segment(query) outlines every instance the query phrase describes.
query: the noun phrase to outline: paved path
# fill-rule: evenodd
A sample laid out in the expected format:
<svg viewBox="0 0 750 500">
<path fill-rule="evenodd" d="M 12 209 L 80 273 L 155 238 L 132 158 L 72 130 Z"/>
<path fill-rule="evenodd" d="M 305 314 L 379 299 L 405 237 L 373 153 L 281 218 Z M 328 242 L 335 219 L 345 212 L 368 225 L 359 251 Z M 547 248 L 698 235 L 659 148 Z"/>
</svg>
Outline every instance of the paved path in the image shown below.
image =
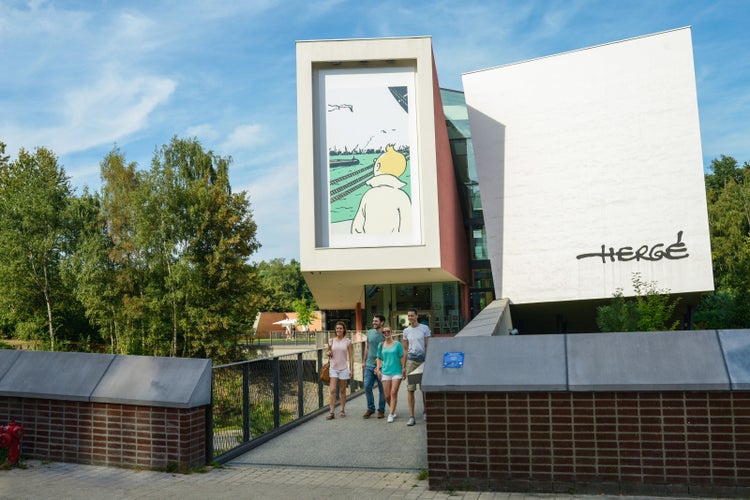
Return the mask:
<svg viewBox="0 0 750 500">
<path fill-rule="evenodd" d="M 419 417 L 416 426 L 407 427 L 406 393 L 402 390 L 397 410 L 399 416 L 393 424 L 387 424 L 385 419 L 361 419 L 366 404 L 363 395 L 347 403 L 347 417 L 327 421 L 324 414 L 290 431 L 231 461 L 223 467 L 209 469 L 203 473 L 179 474 L 54 462 L 50 463 L 33 460 L 24 461 L 21 468 L 0 471 L 0 499 L 177 499 L 181 500 L 215 498 L 268 499 L 368 499 L 372 498 L 441 499 L 500 499 L 504 500 L 557 499 L 618 500 L 654 498 L 620 496 L 540 494 L 429 491 L 427 480 L 419 480 L 419 470 L 426 469 L 425 426 Z M 421 414 L 421 404 L 417 404 L 417 415 Z"/>
<path fill-rule="evenodd" d="M 426 439 L 426 429 L 421 417 L 423 410 L 421 393 L 417 392 L 415 413 L 419 416 L 415 426 L 406 426 L 408 417 L 407 390 L 402 383 L 396 409 L 397 417 L 394 423 L 388 424 L 385 419 L 377 419 L 374 415 L 367 419 L 361 418 L 366 409 L 366 398 L 362 395 L 348 401 L 346 407 L 347 418 L 340 418 L 337 409 L 333 420 L 326 420 L 327 412 L 277 437 L 230 462 L 231 466 L 287 466 L 332 469 L 342 467 L 365 470 L 384 470 L 416 473 L 427 468 Z"/>
<path fill-rule="evenodd" d="M 509 500 L 555 499 L 610 500 L 641 500 L 654 497 L 506 493 L 502 492 L 440 492 L 430 491 L 426 480 L 418 480 L 415 473 L 371 470 L 353 470 L 344 466 L 330 470 L 289 467 L 269 467 L 234 465 L 210 470 L 206 473 L 174 474 L 63 463 L 43 463 L 36 461 L 27 461 L 24 467 L 0 472 L 0 499 L 16 500 L 33 499 L 173 499 L 183 500 L 215 498 L 222 499 L 369 499 L 373 498 L 436 499 L 486 499 Z"/>
</svg>

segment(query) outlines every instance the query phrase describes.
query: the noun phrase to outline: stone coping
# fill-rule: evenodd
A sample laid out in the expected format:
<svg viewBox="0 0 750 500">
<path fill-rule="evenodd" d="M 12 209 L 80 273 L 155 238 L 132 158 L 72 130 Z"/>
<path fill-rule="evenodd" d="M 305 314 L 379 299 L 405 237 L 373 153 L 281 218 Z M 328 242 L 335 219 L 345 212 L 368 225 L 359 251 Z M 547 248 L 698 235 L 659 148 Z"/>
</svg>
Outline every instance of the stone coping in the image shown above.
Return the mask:
<svg viewBox="0 0 750 500">
<path fill-rule="evenodd" d="M 480 336 L 458 336 L 451 338 L 432 338 L 430 342 L 422 376 L 422 386 L 425 391 L 445 392 L 614 391 L 684 391 L 689 390 L 712 391 L 746 390 L 750 389 L 750 330 L 690 331 Z M 464 352 L 463 368 L 444 368 L 442 364 L 445 352 Z"/>
<path fill-rule="evenodd" d="M 65 352 L 25 351 L 13 351 L 1 350 L 0 355 L 0 397 L 17 397 L 165 407 L 180 408 L 190 408 L 211 404 L 211 360 L 204 359 L 154 357 Z"/>
</svg>

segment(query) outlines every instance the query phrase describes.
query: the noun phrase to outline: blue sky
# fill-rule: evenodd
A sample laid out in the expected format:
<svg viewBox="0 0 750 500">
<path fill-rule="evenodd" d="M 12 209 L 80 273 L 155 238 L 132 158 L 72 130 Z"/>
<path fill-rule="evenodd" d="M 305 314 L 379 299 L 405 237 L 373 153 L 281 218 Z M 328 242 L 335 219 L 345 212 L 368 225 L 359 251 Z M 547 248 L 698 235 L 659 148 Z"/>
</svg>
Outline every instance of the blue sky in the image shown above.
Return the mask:
<svg viewBox="0 0 750 500">
<path fill-rule="evenodd" d="M 58 155 L 75 188 L 99 189 L 99 163 L 116 143 L 128 159 L 147 169 L 155 150 L 175 136 L 198 138 L 205 148 L 233 159 L 230 175 L 234 191 L 248 191 L 262 247 L 254 260 L 299 258 L 296 153 L 296 99 L 295 40 L 432 35 L 440 86 L 460 90 L 462 73 L 691 25 L 705 167 L 722 153 L 743 162 L 750 159 L 750 0 L 484 0 L 423 0 L 366 2 L 337 0 L 291 1 L 262 0 L 34 1 L 3 0 L 0 4 L 0 139 L 13 159 L 20 148 L 49 147 Z"/>
</svg>

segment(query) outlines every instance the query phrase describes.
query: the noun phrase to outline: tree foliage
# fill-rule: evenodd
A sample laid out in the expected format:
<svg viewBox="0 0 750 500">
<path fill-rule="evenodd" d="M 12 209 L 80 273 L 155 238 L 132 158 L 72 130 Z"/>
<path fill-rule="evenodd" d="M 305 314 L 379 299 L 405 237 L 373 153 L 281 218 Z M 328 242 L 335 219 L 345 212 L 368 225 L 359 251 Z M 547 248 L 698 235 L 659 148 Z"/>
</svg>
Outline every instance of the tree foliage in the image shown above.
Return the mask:
<svg viewBox="0 0 750 500">
<path fill-rule="evenodd" d="M 628 300 L 624 297 L 622 288 L 618 288 L 613 295 L 610 305 L 597 307 L 597 324 L 601 331 L 606 332 L 612 332 L 637 331 L 637 315 L 636 304 L 633 300 Z"/>
<path fill-rule="evenodd" d="M 21 150 L 17 160 L 11 161 L 0 141 L 0 289 L 0 330 L 15 338 L 42 339 L 48 348 L 75 347 L 85 350 L 103 345 L 111 353 L 211 357 L 221 360 L 236 359 L 236 341 L 247 333 L 256 312 L 268 302 L 268 295 L 250 258 L 260 247 L 247 193 L 232 191 L 229 181 L 230 159 L 205 150 L 197 140 L 175 138 L 155 152 L 149 170 L 140 170 L 116 147 L 101 162 L 102 192 L 74 194 L 64 171 L 51 151 L 40 147 L 32 153 Z"/>
<path fill-rule="evenodd" d="M 5 144 L 0 153 L 0 258 L 0 306 L 5 313 L 6 320 L 13 324 L 13 330 L 18 337 L 42 340 L 52 350 L 58 349 L 58 334 L 62 321 L 66 291 L 61 279 L 61 263 L 71 249 L 73 236 L 69 222 L 69 209 L 71 194 L 69 181 L 54 154 L 46 148 L 37 148 L 33 153 L 21 149 L 16 160 L 12 161 L 4 154 Z"/>
<path fill-rule="evenodd" d="M 750 326 L 750 164 L 746 161 L 741 167 L 734 158 L 722 155 L 719 159 L 714 159 L 710 166 L 710 172 L 705 176 L 714 278 L 716 292 L 703 298 L 695 314 L 696 323 L 705 328 L 737 328 Z"/>
<path fill-rule="evenodd" d="M 303 330 L 307 331 L 310 324 L 318 318 L 318 317 L 310 303 L 304 299 L 298 299 L 294 301 L 294 310 L 297 315 L 297 325 L 302 326 Z"/>
<path fill-rule="evenodd" d="M 249 202 L 244 192 L 232 193 L 227 171 L 232 160 L 204 151 L 198 140 L 174 139 L 156 152 L 149 170 L 141 173 L 116 148 L 102 162 L 102 232 L 93 234 L 87 249 L 90 261 L 104 263 L 96 280 L 86 279 L 79 288 L 81 299 L 91 305 L 91 317 L 97 322 L 101 334 L 116 352 L 177 356 L 201 356 L 230 359 L 234 356 L 235 341 L 249 329 L 247 318 L 252 317 L 257 288 L 254 270 L 248 259 L 259 247 Z"/>
<path fill-rule="evenodd" d="M 317 306 L 301 272 L 300 265 L 294 258 L 287 264 L 284 259 L 279 258 L 268 261 L 262 261 L 257 266 L 257 271 L 265 297 L 260 305 L 262 311 L 277 312 L 295 311 L 295 303 L 298 299 L 304 301 L 310 306 L 311 310 L 315 310 Z"/>
<path fill-rule="evenodd" d="M 648 331 L 658 331 L 675 330 L 681 321 L 672 319 L 675 309 L 679 302 L 679 298 L 672 300 L 668 289 L 658 289 L 656 282 L 643 280 L 640 273 L 636 272 L 632 274 L 632 283 L 636 296 L 630 299 L 623 297 L 623 289 L 618 289 L 614 294 L 611 304 L 607 306 L 601 306 L 597 308 L 597 324 L 603 332 Z"/>
</svg>

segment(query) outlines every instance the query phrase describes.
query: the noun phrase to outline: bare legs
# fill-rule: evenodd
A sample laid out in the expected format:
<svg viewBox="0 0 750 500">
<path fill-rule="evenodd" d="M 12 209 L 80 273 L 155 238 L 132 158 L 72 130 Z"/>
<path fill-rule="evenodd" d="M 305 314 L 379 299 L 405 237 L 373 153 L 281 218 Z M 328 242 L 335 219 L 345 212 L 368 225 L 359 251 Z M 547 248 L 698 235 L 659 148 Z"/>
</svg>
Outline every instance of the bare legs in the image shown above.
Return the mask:
<svg viewBox="0 0 750 500">
<path fill-rule="evenodd" d="M 345 413 L 346 398 L 346 394 L 347 380 L 339 380 L 339 389 L 340 409 L 340 413 L 343 414 Z"/>
<path fill-rule="evenodd" d="M 390 414 L 395 414 L 397 404 L 399 387 L 400 387 L 401 379 L 394 379 L 392 380 L 386 380 L 382 382 L 387 404 L 388 404 Z"/>
<path fill-rule="evenodd" d="M 331 377 L 330 382 L 329 400 L 330 412 L 332 414 L 334 413 L 336 402 L 336 394 L 337 388 L 339 393 L 340 407 L 340 413 L 345 414 L 346 396 L 346 389 L 348 380 L 341 380 L 337 378 Z"/>
<path fill-rule="evenodd" d="M 409 412 L 411 417 L 414 417 L 415 407 L 415 391 L 408 391 L 408 400 Z M 424 394 L 421 390 L 420 386 L 420 391 L 422 395 L 423 408 L 424 406 L 425 408 L 425 398 Z"/>
</svg>

